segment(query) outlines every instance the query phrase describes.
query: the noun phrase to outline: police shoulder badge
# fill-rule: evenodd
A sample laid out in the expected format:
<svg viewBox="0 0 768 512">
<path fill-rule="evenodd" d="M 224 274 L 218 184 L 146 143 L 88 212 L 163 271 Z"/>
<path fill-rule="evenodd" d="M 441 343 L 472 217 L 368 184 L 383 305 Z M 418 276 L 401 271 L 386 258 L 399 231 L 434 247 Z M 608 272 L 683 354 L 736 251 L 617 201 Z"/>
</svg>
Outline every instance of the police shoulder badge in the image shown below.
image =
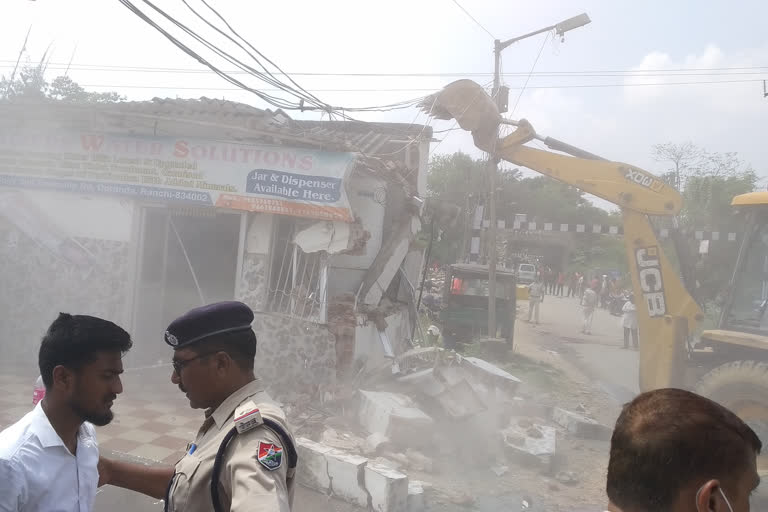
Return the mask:
<svg viewBox="0 0 768 512">
<path fill-rule="evenodd" d="M 258 462 L 268 470 L 271 471 L 278 469 L 282 465 L 283 452 L 283 448 L 276 444 L 264 441 L 260 441 L 258 447 L 258 454 L 257 458 Z"/>
</svg>

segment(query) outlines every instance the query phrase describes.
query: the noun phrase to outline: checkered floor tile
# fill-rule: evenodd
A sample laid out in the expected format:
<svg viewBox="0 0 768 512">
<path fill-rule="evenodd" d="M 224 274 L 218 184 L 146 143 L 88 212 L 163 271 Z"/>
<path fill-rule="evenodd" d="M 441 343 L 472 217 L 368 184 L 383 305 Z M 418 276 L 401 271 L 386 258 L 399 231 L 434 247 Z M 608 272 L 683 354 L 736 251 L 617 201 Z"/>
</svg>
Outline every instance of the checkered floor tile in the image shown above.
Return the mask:
<svg viewBox="0 0 768 512">
<path fill-rule="evenodd" d="M 152 460 L 173 464 L 182 456 L 188 442 L 192 441 L 203 420 L 202 411 L 190 409 L 186 398 L 166 379 L 147 379 L 145 375 L 133 376 L 126 374 L 123 379 L 124 393 L 118 397 L 113 408 L 116 417 L 109 425 L 95 428 L 101 449 L 124 453 Z M 0 430 L 10 426 L 32 409 L 32 387 L 36 376 L 20 376 L 0 373 Z"/>
</svg>

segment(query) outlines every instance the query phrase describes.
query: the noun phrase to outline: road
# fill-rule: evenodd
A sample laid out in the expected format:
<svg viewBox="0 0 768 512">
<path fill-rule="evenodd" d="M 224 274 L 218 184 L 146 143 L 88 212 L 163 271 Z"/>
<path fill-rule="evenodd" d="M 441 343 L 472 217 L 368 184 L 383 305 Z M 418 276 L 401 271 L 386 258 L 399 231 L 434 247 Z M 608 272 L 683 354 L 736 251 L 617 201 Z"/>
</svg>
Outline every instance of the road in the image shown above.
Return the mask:
<svg viewBox="0 0 768 512">
<path fill-rule="evenodd" d="M 590 379 L 590 383 L 603 391 L 620 404 L 632 399 L 639 392 L 638 381 L 638 355 L 636 351 L 623 349 L 623 330 L 620 324 L 620 317 L 611 316 L 606 310 L 598 309 L 594 316 L 591 335 L 581 334 L 582 316 L 582 309 L 577 299 L 573 298 L 546 296 L 541 308 L 539 325 L 526 324 L 524 320 L 527 316 L 527 301 L 521 303 L 518 315 L 519 320 L 515 336 L 526 342 L 534 342 L 542 348 L 555 354 L 571 363 Z"/>
</svg>

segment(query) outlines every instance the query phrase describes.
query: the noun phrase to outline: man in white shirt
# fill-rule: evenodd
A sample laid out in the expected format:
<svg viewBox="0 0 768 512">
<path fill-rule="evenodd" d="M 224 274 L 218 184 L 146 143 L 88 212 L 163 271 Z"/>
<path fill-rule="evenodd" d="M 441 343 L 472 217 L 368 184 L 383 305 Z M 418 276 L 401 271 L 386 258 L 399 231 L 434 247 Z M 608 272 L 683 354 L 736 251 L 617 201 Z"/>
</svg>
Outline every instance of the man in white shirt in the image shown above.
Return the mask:
<svg viewBox="0 0 768 512">
<path fill-rule="evenodd" d="M 594 314 L 598 301 L 598 296 L 595 290 L 595 284 L 585 290 L 582 300 L 583 310 L 583 323 L 581 332 L 585 334 L 591 334 L 591 328 Z"/>
<path fill-rule="evenodd" d="M 541 302 L 543 302 L 543 298 L 545 290 L 545 285 L 542 281 L 541 276 L 537 275 L 534 282 L 529 285 L 529 302 L 528 319 L 529 324 L 533 320 L 535 324 L 539 324 L 539 310 Z"/>
<path fill-rule="evenodd" d="M 121 391 L 122 356 L 132 345 L 129 333 L 111 322 L 94 317 L 61 313 L 52 324 L 43 338 L 39 353 L 40 374 L 46 387 L 46 397 L 17 423 L 0 432 L 0 512 L 90 512 L 93 506 L 99 478 L 98 467 L 99 453 L 93 425 L 104 426 L 114 418 L 111 409 L 114 400 Z"/>
</svg>

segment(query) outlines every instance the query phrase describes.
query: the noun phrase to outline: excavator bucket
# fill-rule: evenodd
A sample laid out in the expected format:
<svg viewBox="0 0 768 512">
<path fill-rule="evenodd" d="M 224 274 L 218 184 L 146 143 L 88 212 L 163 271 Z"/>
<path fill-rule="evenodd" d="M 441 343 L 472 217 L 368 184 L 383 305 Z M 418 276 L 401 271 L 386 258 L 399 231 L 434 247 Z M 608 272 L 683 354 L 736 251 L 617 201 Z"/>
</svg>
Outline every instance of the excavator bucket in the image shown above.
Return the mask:
<svg viewBox="0 0 768 512">
<path fill-rule="evenodd" d="M 463 79 L 451 83 L 438 92 L 427 97 L 419 104 L 422 110 L 438 119 L 448 120 L 455 119 L 461 128 L 472 133 L 477 147 L 490 152 L 496 141 L 501 117 L 493 100 L 481 86 L 474 81 Z"/>
</svg>

